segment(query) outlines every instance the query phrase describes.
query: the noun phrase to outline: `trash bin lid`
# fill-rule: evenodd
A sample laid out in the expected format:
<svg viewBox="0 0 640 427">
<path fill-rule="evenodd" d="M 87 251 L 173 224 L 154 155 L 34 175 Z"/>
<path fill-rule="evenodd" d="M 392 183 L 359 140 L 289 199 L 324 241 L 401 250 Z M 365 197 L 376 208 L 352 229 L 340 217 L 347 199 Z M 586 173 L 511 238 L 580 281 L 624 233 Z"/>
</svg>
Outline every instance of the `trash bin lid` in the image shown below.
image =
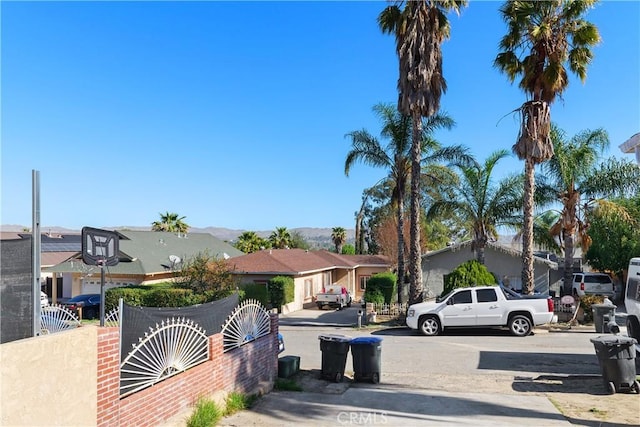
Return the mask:
<svg viewBox="0 0 640 427">
<path fill-rule="evenodd" d="M 383 338 L 372 336 L 365 336 L 361 337 L 358 337 L 351 340 L 351 344 L 361 345 L 368 344 L 377 344 L 381 342 Z"/>
<path fill-rule="evenodd" d="M 626 336 L 614 335 L 609 335 L 607 336 L 600 336 L 595 338 L 591 338 L 590 341 L 595 344 L 600 344 L 606 346 L 629 345 L 633 345 L 637 343 L 636 339 L 631 337 Z"/>
<path fill-rule="evenodd" d="M 598 304 L 592 304 L 591 307 L 600 308 L 605 308 L 609 309 L 613 308 L 617 308 L 617 306 L 613 304 L 608 304 L 600 303 Z"/>
<path fill-rule="evenodd" d="M 350 342 L 351 338 L 347 336 L 343 335 L 335 334 L 322 334 L 318 336 L 319 339 L 323 341 L 329 341 L 346 342 Z"/>
</svg>

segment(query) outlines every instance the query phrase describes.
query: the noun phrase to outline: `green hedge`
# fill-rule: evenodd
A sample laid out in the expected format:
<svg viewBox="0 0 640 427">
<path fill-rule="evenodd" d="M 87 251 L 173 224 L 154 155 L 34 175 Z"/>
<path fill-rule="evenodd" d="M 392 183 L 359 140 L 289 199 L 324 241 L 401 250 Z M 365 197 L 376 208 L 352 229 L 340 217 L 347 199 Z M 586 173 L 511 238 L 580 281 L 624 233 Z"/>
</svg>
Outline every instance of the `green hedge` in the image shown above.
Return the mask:
<svg viewBox="0 0 640 427">
<path fill-rule="evenodd" d="M 105 309 L 107 312 L 118 306 L 119 299 L 122 298 L 125 303 L 135 306 L 152 307 L 185 307 L 217 300 L 224 298 L 234 293 L 234 290 L 211 290 L 200 293 L 196 293 L 192 290 L 178 287 L 131 286 L 108 289 L 105 293 Z"/>
<path fill-rule="evenodd" d="M 262 284 L 256 284 L 253 283 L 241 285 L 244 292 L 244 297 L 247 299 L 251 299 L 258 300 L 263 306 L 268 307 L 269 305 L 269 294 L 266 285 Z"/>
<path fill-rule="evenodd" d="M 294 282 L 293 278 L 286 276 L 277 276 L 269 280 L 268 285 L 269 298 L 272 306 L 278 308 L 279 313 L 282 306 L 286 304 L 294 301 L 295 294 L 294 289 Z"/>
<path fill-rule="evenodd" d="M 384 303 L 390 304 L 393 301 L 397 301 L 397 277 L 394 273 L 388 272 L 382 272 L 371 276 L 367 282 L 366 288 L 364 296 L 365 301 L 379 304 Z"/>
<path fill-rule="evenodd" d="M 444 276 L 444 287 L 442 295 L 445 295 L 454 289 L 468 287 L 486 285 L 491 285 L 498 284 L 493 274 L 489 272 L 485 266 L 476 260 L 470 260 L 461 264 L 449 274 Z"/>
</svg>

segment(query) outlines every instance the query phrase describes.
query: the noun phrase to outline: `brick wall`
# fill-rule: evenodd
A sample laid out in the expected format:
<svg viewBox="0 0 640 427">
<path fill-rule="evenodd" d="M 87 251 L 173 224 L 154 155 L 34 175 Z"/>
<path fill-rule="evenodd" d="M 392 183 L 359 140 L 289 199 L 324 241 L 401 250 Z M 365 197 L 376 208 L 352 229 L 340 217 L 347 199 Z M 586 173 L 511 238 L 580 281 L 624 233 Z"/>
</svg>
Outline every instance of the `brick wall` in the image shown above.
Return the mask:
<svg viewBox="0 0 640 427">
<path fill-rule="evenodd" d="M 247 394 L 262 393 L 270 391 L 277 375 L 277 347 L 278 320 L 277 315 L 271 315 L 271 333 L 239 348 L 223 353 L 223 337 L 220 333 L 209 337 L 210 360 L 138 392 L 120 399 L 119 392 L 119 330 L 115 328 L 100 328 L 98 339 L 98 403 L 97 426 L 149 426 L 156 425 L 169 418 L 185 408 L 193 405 L 200 396 L 209 396 L 221 391 L 228 393 L 235 391 Z"/>
</svg>

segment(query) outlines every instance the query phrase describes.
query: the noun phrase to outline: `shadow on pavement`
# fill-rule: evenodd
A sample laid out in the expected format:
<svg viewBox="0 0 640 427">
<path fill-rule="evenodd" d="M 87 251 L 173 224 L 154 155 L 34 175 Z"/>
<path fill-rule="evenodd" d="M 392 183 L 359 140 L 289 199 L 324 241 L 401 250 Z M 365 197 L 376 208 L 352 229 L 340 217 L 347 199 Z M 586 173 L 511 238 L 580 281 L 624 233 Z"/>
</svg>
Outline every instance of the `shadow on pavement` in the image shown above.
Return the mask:
<svg viewBox="0 0 640 427">
<path fill-rule="evenodd" d="M 567 376 L 574 375 L 600 375 L 600 368 L 596 354 L 548 353 L 504 352 L 492 351 L 480 351 L 480 355 L 478 365 L 478 369 L 485 370 L 502 370 L 506 368 L 511 371 L 536 372 L 545 373 L 562 374 Z"/>
</svg>

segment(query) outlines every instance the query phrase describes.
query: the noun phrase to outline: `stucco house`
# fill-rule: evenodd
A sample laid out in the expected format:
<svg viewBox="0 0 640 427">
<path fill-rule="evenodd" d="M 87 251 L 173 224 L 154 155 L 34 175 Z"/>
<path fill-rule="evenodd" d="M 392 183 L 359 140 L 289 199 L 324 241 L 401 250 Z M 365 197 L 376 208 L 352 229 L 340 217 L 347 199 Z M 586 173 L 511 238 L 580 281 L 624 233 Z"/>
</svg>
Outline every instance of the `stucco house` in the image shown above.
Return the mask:
<svg viewBox="0 0 640 427">
<path fill-rule="evenodd" d="M 218 259 L 227 259 L 244 254 L 239 250 L 208 233 L 183 233 L 117 230 L 116 232 L 119 238 L 119 261 L 117 265 L 105 268 L 105 288 L 156 283 L 170 280 L 180 267 L 182 262 L 201 253 L 206 253 Z M 43 270 L 52 274 L 54 281 L 62 277 L 61 293 L 56 289 L 52 296 L 52 301 L 58 298 L 69 298 L 79 294 L 100 293 L 100 267 L 90 266 L 83 263 L 80 250 L 61 263 Z"/>
<path fill-rule="evenodd" d="M 390 270 L 390 262 L 386 257 L 379 255 L 345 255 L 333 253 L 325 250 L 311 251 L 300 249 L 269 249 L 236 257 L 228 261 L 241 284 L 253 283 L 266 285 L 269 280 L 276 276 L 288 276 L 294 278 L 295 294 L 295 300 L 282 308 L 285 313 L 302 309 L 305 304 L 312 304 L 314 296 L 322 291 L 323 287 L 334 283 L 347 287 L 356 302 L 363 297 L 367 281 L 373 274 Z"/>
<path fill-rule="evenodd" d="M 427 297 L 434 297 L 442 293 L 444 286 L 444 276 L 451 273 L 457 266 L 471 259 L 476 259 L 476 252 L 471 250 L 471 240 L 457 244 L 454 244 L 445 248 L 425 254 L 422 258 L 423 281 Z M 517 289 L 522 289 L 521 274 L 522 270 L 521 251 L 516 250 L 496 243 L 488 243 L 485 249 L 485 265 L 489 271 L 495 274 L 512 288 Z M 546 258 L 534 256 L 534 279 L 535 289 L 540 292 L 548 293 L 550 285 L 556 282 L 560 277 L 557 273 L 558 267 L 557 263 Z"/>
</svg>

